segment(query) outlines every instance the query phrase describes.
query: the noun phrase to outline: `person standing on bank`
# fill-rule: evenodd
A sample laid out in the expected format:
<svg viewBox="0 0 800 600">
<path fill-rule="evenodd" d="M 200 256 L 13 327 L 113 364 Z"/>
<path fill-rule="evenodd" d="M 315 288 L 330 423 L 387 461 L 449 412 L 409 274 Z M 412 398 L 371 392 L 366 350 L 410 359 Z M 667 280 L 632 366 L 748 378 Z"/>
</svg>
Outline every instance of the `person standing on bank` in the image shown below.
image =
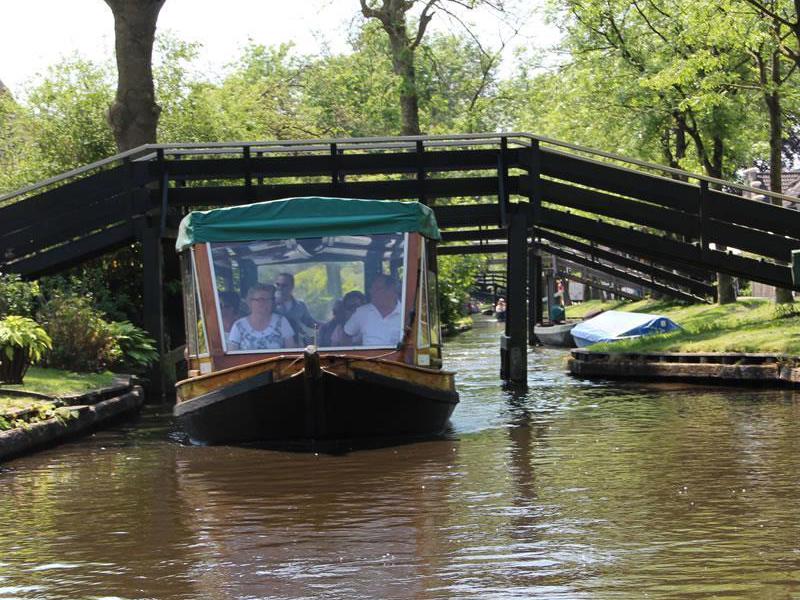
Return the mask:
<svg viewBox="0 0 800 600">
<path fill-rule="evenodd" d="M 314 343 L 314 330 L 320 326 L 312 316 L 305 302 L 295 299 L 293 293 L 295 283 L 293 274 L 284 272 L 279 274 L 275 283 L 277 289 L 276 298 L 275 312 L 286 317 L 299 339 L 300 343 L 305 345 Z"/>
<path fill-rule="evenodd" d="M 295 347 L 295 333 L 287 319 L 283 316 L 273 312 L 275 287 L 268 284 L 259 283 L 252 286 L 247 293 L 247 303 L 251 314 L 234 322 L 229 335 L 228 350 L 252 350 L 290 348 Z"/>
<path fill-rule="evenodd" d="M 402 339 L 402 320 L 401 307 L 399 299 L 399 285 L 396 279 L 388 275 L 378 274 L 372 282 L 369 289 L 370 303 L 359 307 L 344 325 L 344 333 L 352 339 L 361 336 L 363 346 L 396 347 Z"/>
</svg>

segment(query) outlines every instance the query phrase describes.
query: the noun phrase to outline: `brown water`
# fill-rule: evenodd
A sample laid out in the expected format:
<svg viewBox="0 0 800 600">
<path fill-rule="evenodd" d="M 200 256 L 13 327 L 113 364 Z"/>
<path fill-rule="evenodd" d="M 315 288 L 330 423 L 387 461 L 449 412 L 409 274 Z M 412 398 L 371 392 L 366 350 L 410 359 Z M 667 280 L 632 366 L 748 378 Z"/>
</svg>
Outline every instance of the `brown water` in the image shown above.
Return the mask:
<svg viewBox="0 0 800 600">
<path fill-rule="evenodd" d="M 447 365 L 458 370 L 462 402 L 453 414 L 451 439 L 332 456 L 225 447 L 184 447 L 167 412 L 146 411 L 138 422 L 7 464 L 0 469 L 0 598 L 207 598 L 211 599 L 286 598 L 800 598 L 800 452 L 800 396 L 791 392 L 599 383 L 571 379 L 562 373 L 563 352 L 538 350 L 530 356 L 530 391 L 524 395 L 503 391 L 498 383 L 497 328 L 490 324 L 449 343 Z"/>
</svg>

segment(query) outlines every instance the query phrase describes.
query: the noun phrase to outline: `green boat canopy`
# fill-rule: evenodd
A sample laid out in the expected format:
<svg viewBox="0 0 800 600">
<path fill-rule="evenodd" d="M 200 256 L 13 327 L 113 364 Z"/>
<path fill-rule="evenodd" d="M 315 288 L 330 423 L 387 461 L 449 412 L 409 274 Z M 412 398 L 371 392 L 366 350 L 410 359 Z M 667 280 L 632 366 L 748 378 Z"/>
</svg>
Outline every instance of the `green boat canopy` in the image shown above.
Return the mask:
<svg viewBox="0 0 800 600">
<path fill-rule="evenodd" d="M 213 242 L 229 242 L 300 238 L 328 237 L 341 235 L 384 234 L 400 232 L 418 232 L 428 238 L 437 240 L 442 239 L 433 212 L 428 206 L 415 202 L 318 197 L 298 197 L 239 206 L 192 212 L 181 220 L 176 246 L 177 251 L 181 252 L 196 243 Z"/>
</svg>

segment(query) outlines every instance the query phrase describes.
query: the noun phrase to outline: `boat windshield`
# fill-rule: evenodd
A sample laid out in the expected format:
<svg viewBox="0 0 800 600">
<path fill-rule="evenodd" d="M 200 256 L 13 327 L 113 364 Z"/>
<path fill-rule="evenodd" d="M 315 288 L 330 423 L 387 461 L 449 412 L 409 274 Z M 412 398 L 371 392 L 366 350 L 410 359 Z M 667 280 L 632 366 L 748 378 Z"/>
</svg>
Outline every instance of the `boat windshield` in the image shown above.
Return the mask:
<svg viewBox="0 0 800 600">
<path fill-rule="evenodd" d="M 297 350 L 313 344 L 321 349 L 396 348 L 403 338 L 404 320 L 407 234 L 399 233 L 241 242 L 211 242 L 209 246 L 217 304 L 216 308 L 226 353 L 258 353 Z"/>
</svg>

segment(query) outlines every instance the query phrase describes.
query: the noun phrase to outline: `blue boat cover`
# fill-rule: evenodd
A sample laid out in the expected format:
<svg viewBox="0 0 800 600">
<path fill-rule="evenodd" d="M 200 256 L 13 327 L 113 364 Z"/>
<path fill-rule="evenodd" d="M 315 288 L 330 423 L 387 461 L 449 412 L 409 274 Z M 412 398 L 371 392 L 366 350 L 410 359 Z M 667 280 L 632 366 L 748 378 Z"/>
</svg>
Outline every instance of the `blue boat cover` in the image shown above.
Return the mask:
<svg viewBox="0 0 800 600">
<path fill-rule="evenodd" d="M 655 333 L 665 333 L 681 327 L 665 316 L 632 312 L 614 311 L 607 311 L 597 316 L 582 322 L 575 326 L 571 332 L 578 346 L 586 346 L 593 343 L 613 341 L 625 338 L 635 337 Z"/>
</svg>

